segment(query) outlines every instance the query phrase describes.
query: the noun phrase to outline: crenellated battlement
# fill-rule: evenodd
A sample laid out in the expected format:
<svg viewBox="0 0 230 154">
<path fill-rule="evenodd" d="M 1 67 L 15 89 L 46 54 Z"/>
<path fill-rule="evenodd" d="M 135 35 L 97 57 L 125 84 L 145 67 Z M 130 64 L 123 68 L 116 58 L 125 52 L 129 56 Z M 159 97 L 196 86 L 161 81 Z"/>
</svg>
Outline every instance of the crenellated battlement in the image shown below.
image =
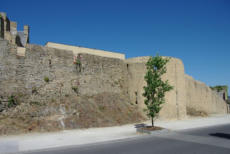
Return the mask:
<svg viewBox="0 0 230 154">
<path fill-rule="evenodd" d="M 23 31 L 18 31 L 17 28 L 17 22 L 11 21 L 9 19 L 6 14 L 7 13 L 1 12 L 0 13 L 0 37 L 4 39 L 9 41 L 10 43 L 15 44 L 20 47 L 25 47 L 28 42 L 29 44 L 29 27 L 28 25 L 24 25 L 24 27 Z"/>
</svg>

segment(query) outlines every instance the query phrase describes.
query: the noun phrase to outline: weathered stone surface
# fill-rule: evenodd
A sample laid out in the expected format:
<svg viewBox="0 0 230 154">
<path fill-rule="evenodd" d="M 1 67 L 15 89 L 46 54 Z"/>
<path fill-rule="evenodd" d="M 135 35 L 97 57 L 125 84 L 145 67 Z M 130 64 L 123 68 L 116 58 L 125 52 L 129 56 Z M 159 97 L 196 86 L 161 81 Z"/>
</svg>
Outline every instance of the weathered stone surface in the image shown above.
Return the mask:
<svg viewBox="0 0 230 154">
<path fill-rule="evenodd" d="M 143 86 L 146 84 L 144 78 L 146 70 L 145 64 L 149 57 L 143 57 L 133 58 L 125 60 L 113 58 L 109 58 L 86 54 L 81 54 L 80 62 L 74 59 L 75 54 L 71 51 L 57 49 L 28 44 L 22 52 L 18 51 L 18 47 L 5 40 L 0 40 L 0 134 L 24 133 L 34 131 L 50 131 L 66 129 L 96 127 L 109 126 L 137 122 L 145 119 L 144 107 Z M 172 57 L 167 65 L 167 72 L 163 77 L 164 80 L 169 80 L 169 83 L 175 88 L 166 95 L 166 101 L 159 115 L 159 119 L 184 119 L 190 111 L 196 111 L 196 113 L 226 113 L 227 109 L 226 103 L 216 94 L 204 84 L 194 80 L 186 75 L 185 75 L 182 61 Z M 12 101 L 8 98 L 14 98 Z"/>
<path fill-rule="evenodd" d="M 72 51 L 74 55 L 78 55 L 80 53 L 95 55 L 100 56 L 111 58 L 125 59 L 125 54 L 114 52 L 107 51 L 95 49 L 88 48 L 76 46 L 73 46 L 64 44 L 49 42 L 47 42 L 45 46 L 47 47 L 54 48 L 62 50 L 67 50 Z"/>
<path fill-rule="evenodd" d="M 96 127 L 116 125 L 140 121 L 144 119 L 135 106 L 130 104 L 129 97 L 127 93 L 126 70 L 125 64 L 122 60 L 91 55 L 86 54 L 82 54 L 81 65 L 81 72 L 74 63 L 74 54 L 70 51 L 66 51 L 34 45 L 26 45 L 25 56 L 17 56 L 17 46 L 12 45 L 5 41 L 0 41 L 0 95 L 5 99 L 13 95 L 19 103 L 16 107 L 6 108 L 0 115 L 0 134 L 21 133 L 31 131 L 52 131 L 62 129 Z M 45 82 L 45 78 L 49 78 L 49 82 Z"/>
<path fill-rule="evenodd" d="M 178 59 L 174 58 L 170 58 L 170 60 L 167 66 L 167 73 L 163 77 L 164 80 L 169 80 L 169 83 L 175 88 L 171 91 L 166 94 L 166 102 L 163 107 L 159 114 L 159 119 L 181 119 L 186 118 L 187 115 L 196 115 L 200 112 L 200 116 L 204 116 L 208 114 L 223 114 L 227 113 L 228 108 L 226 102 L 219 96 L 207 86 L 205 84 L 195 80 L 190 77 L 184 73 L 184 67 L 182 61 Z M 128 90 L 130 97 L 131 102 L 138 105 L 140 110 L 143 110 L 145 107 L 143 93 L 143 88 L 146 84 L 144 78 L 146 71 L 145 64 L 150 57 L 139 57 L 126 60 L 126 64 L 128 75 Z M 196 112 L 193 114 L 190 112 Z"/>
<path fill-rule="evenodd" d="M 162 109 L 159 114 L 159 118 L 162 119 L 181 119 L 186 118 L 185 93 L 184 67 L 182 61 L 178 59 L 172 57 L 167 65 L 167 72 L 163 77 L 164 80 L 169 80 L 170 85 L 174 86 L 173 90 L 166 94 L 166 103 L 164 104 Z M 139 57 L 137 58 L 127 59 L 126 61 L 127 65 L 128 79 L 129 86 L 128 87 L 128 91 L 130 96 L 131 102 L 136 103 L 142 111 L 145 107 L 143 94 L 143 88 L 146 84 L 144 78 L 146 71 L 145 63 L 148 61 L 149 57 Z"/>
<path fill-rule="evenodd" d="M 223 98 L 219 96 L 216 92 L 212 90 L 207 86 L 203 83 L 195 80 L 191 77 L 187 75 L 185 75 L 186 87 L 186 107 L 191 110 L 201 111 L 204 112 L 208 114 L 222 114 L 227 113 L 227 105 Z"/>
</svg>

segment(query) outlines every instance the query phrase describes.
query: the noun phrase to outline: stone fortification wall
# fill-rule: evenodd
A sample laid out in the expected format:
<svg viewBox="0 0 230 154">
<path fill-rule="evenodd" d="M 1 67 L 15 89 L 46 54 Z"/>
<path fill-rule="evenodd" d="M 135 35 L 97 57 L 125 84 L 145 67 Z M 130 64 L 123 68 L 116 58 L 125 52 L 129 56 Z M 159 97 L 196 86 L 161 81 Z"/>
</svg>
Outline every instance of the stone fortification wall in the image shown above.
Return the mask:
<svg viewBox="0 0 230 154">
<path fill-rule="evenodd" d="M 110 58 L 81 53 L 80 60 L 76 63 L 75 55 L 72 51 L 27 44 L 26 48 L 20 48 L 0 38 L 0 134 L 4 134 L 21 133 L 33 131 L 51 131 L 63 129 L 80 128 L 109 126 L 137 122 L 143 120 L 145 115 L 142 109 L 144 108 L 143 86 L 146 84 L 144 78 L 146 71 L 145 64 L 150 57 L 141 57 L 124 60 L 116 58 Z M 218 113 L 227 113 L 227 105 L 218 95 L 204 84 L 199 82 L 184 74 L 184 67 L 182 61 L 172 57 L 167 65 L 167 72 L 163 77 L 164 80 L 169 80 L 169 83 L 175 88 L 166 94 L 166 101 L 159 115 L 159 119 L 181 119 L 186 118 L 187 114 L 192 110 L 205 112 L 209 114 Z"/>
<path fill-rule="evenodd" d="M 159 118 L 162 119 L 179 119 L 186 118 L 185 93 L 184 67 L 182 61 L 178 59 L 172 57 L 167 65 L 167 73 L 165 74 L 163 78 L 169 80 L 169 82 L 174 88 L 174 89 L 166 94 L 166 102 L 163 106 L 162 110 L 160 111 Z M 143 93 L 143 86 L 146 85 L 144 78 L 146 71 L 145 63 L 148 61 L 149 57 L 140 57 L 136 58 L 127 59 L 126 64 L 128 76 L 128 85 L 129 83 L 128 89 L 131 101 L 132 102 L 138 105 L 141 110 L 145 108 Z"/>
<path fill-rule="evenodd" d="M 186 105 L 188 114 L 191 111 L 198 111 L 204 112 L 208 114 L 223 114 L 227 113 L 227 105 L 223 98 L 218 95 L 215 91 L 211 90 L 208 86 L 203 83 L 199 81 L 194 80 L 191 76 L 185 75 L 186 91 Z"/>
<path fill-rule="evenodd" d="M 222 114 L 227 113 L 227 107 L 226 103 L 216 92 L 212 91 L 209 87 L 202 83 L 193 79 L 184 73 L 184 68 L 183 64 L 181 60 L 172 57 L 167 65 L 167 73 L 163 77 L 163 79 L 167 79 L 174 89 L 166 94 L 166 102 L 163 106 L 162 110 L 161 110 L 159 115 L 159 119 L 181 119 L 186 118 L 187 115 L 196 115 L 200 116 L 210 114 Z M 125 60 L 127 69 L 128 77 L 128 90 L 131 102 L 137 104 L 141 110 L 145 108 L 143 93 L 143 86 L 147 85 L 144 79 L 145 74 L 146 70 L 145 64 L 150 57 L 139 57 L 137 58 L 133 58 Z"/>
<path fill-rule="evenodd" d="M 139 113 L 135 106 L 130 104 L 129 97 L 127 93 L 126 68 L 124 61 L 119 59 L 112 58 L 108 58 L 86 54 L 82 54 L 80 66 L 73 63 L 74 59 L 74 55 L 72 51 L 67 51 L 34 45 L 27 45 L 25 51 L 25 56 L 17 56 L 17 46 L 8 43 L 8 41 L 0 40 L 0 130 L 0 134 L 22 133 L 30 131 L 51 131 L 63 129 L 97 127 L 116 125 L 140 121 L 143 117 Z M 14 100 L 12 103 L 11 96 L 13 96 Z"/>
<path fill-rule="evenodd" d="M 82 47 L 74 46 L 62 44 L 57 43 L 47 42 L 46 47 L 55 48 L 64 50 L 68 50 L 73 51 L 74 56 L 75 55 L 78 55 L 80 53 L 90 54 L 100 56 L 111 58 L 125 59 L 125 55 L 120 53 L 106 51 L 95 49 L 86 48 Z"/>
</svg>

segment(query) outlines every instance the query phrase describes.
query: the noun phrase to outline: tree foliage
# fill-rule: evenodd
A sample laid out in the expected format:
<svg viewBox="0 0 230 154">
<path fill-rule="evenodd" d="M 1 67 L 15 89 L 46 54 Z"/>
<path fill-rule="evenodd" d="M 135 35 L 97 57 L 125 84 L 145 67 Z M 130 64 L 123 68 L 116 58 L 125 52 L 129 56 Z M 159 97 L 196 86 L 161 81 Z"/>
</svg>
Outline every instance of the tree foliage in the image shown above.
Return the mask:
<svg viewBox="0 0 230 154">
<path fill-rule="evenodd" d="M 158 114 L 161 108 L 161 104 L 165 103 L 165 93 L 173 89 L 173 88 L 168 82 L 168 80 L 164 81 L 162 79 L 162 75 L 166 73 L 167 70 L 166 67 L 167 62 L 168 64 L 169 58 L 165 58 L 161 57 L 158 55 L 154 56 L 156 57 L 150 57 L 147 63 L 146 64 L 147 71 L 145 77 L 144 77 L 147 84 L 147 86 L 144 86 L 144 91 L 143 96 L 145 97 L 145 101 L 144 102 L 147 108 L 146 110 L 147 112 L 147 116 L 151 118 L 152 122 L 152 126 L 154 126 L 154 119 Z"/>
<path fill-rule="evenodd" d="M 211 86 L 209 87 L 213 90 L 217 90 L 215 91 L 219 92 L 223 90 L 228 91 L 228 86 L 226 85 L 218 85 L 216 86 Z"/>
<path fill-rule="evenodd" d="M 218 85 L 216 86 L 210 86 L 211 89 L 217 92 L 225 92 L 223 94 L 223 98 L 224 100 L 228 100 L 228 86 L 226 85 Z"/>
</svg>

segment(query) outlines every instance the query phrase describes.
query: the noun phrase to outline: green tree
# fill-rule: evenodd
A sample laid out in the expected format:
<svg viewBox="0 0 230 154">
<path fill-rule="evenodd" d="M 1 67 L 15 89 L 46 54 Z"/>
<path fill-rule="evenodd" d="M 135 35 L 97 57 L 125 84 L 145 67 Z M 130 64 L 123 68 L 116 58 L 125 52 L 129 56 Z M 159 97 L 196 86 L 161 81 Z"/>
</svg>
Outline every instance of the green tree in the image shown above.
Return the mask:
<svg viewBox="0 0 230 154">
<path fill-rule="evenodd" d="M 144 77 L 147 84 L 147 86 L 144 86 L 144 91 L 143 95 L 145 98 L 144 102 L 147 108 L 146 110 L 147 112 L 147 116 L 151 118 L 152 123 L 152 127 L 154 127 L 154 119 L 158 114 L 161 108 L 161 104 L 165 103 L 165 93 L 173 89 L 173 88 L 168 82 L 168 80 L 164 81 L 162 79 L 162 75 L 166 73 L 167 70 L 166 67 L 167 62 L 168 64 L 169 58 L 164 58 L 158 55 L 154 56 L 156 57 L 150 57 L 147 63 L 146 64 L 147 71 L 145 77 Z"/>
</svg>

